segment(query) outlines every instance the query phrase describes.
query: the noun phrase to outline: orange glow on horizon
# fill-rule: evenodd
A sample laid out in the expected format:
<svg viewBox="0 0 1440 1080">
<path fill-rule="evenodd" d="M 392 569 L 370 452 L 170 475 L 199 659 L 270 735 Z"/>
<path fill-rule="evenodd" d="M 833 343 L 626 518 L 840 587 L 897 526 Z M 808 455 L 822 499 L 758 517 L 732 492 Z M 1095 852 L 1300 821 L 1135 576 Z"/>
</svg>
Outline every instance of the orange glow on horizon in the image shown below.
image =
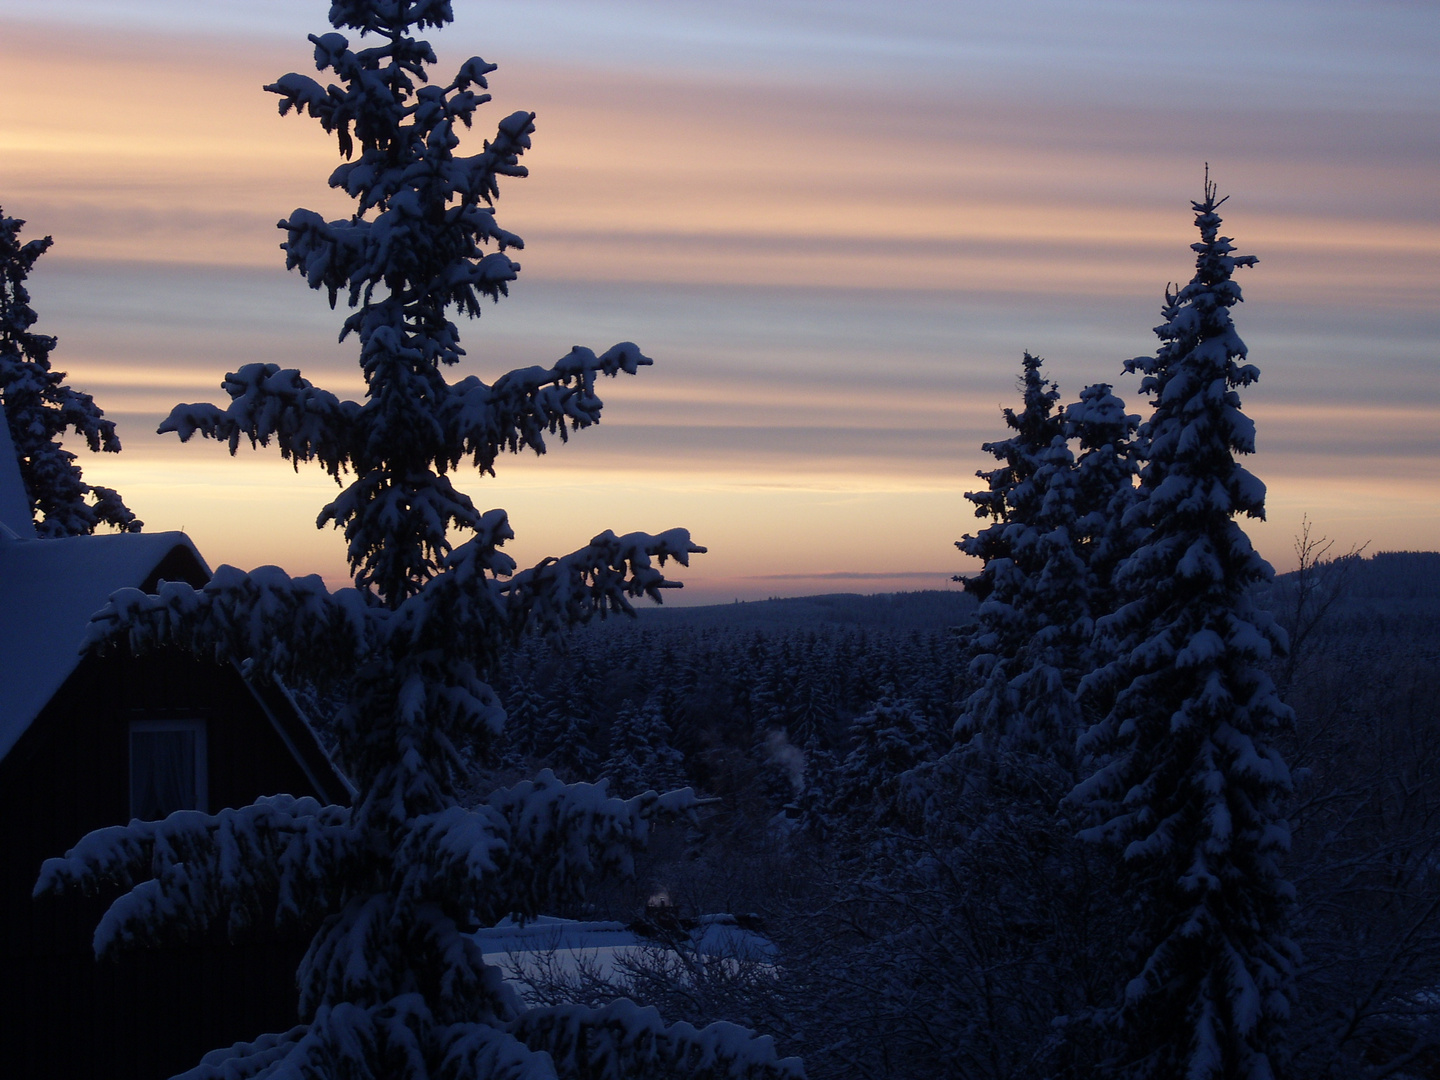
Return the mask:
<svg viewBox="0 0 1440 1080">
<path fill-rule="evenodd" d="M 499 219 L 528 239 L 516 301 L 530 302 L 524 284 L 635 285 L 623 303 L 640 305 L 648 285 L 715 290 L 720 311 L 747 287 L 769 295 L 782 313 L 802 289 L 840 298 L 772 342 L 740 312 L 688 337 L 663 321 L 670 295 L 649 298 L 665 349 L 627 329 L 664 366 L 638 380 L 603 385 L 607 422 L 548 456 L 503 461 L 498 479 L 461 478 L 478 503 L 512 509 L 521 564 L 582 544 L 597 530 L 687 526 L 712 551 L 681 576 L 692 587 L 676 600 L 907 587 L 966 568 L 952 542 L 975 524 L 962 493 L 976 486 L 980 441 L 998 438 L 1020 349 L 1057 341 L 1106 358 L 1085 380 L 1116 379 L 1121 358 L 1154 345 L 1148 333 L 1165 282 L 1189 274 L 1187 203 L 1211 144 L 1165 137 L 1171 122 L 1136 104 L 1105 111 L 1062 102 L 914 99 L 883 88 L 842 98 L 804 85 L 725 85 L 685 75 L 563 69 L 550 62 L 502 66 L 469 145 L 522 105 L 540 114 L 530 179 L 504 186 Z M 340 158 L 314 120 L 280 116 L 262 84 L 291 69 L 314 74 L 306 44 L 168 38 L 161 64 L 154 37 L 67 30 L 62 47 L 41 25 L 10 25 L 0 43 L 8 105 L 0 114 L 0 206 L 57 242 L 41 266 L 128 276 L 162 262 L 197 272 L 285 274 L 276 221 L 298 205 L 344 217 L 352 204 L 324 183 Z M 1340 301 L 1376 322 L 1399 315 L 1413 322 L 1392 350 L 1410 369 L 1437 360 L 1424 322 L 1434 310 L 1440 224 L 1406 207 L 1434 182 L 1427 164 L 1353 158 L 1319 163 L 1309 150 L 1251 140 L 1226 153 L 1222 186 L 1237 193 L 1226 226 L 1262 263 L 1239 277 L 1249 300 L 1238 321 L 1268 378 L 1244 400 L 1259 429 L 1260 452 L 1248 466 L 1270 485 L 1270 522 L 1246 524 L 1262 552 L 1284 570 L 1302 512 L 1342 547 L 1436 547 L 1440 528 L 1429 402 L 1365 373 L 1312 390 L 1306 350 L 1329 348 L 1330 330 L 1290 311 L 1286 328 L 1251 331 L 1252 310 Z M 277 563 L 344 583 L 343 541 L 312 523 L 336 487 L 316 469 L 295 473 L 273 453 L 179 445 L 150 431 L 176 401 L 218 400 L 222 374 L 254 359 L 297 366 L 338 394 L 363 393 L 351 343 L 334 345 L 340 320 L 294 276 L 286 285 L 319 316 L 294 336 L 261 307 L 209 324 L 177 297 L 112 328 L 101 305 L 61 329 L 56 365 L 122 423 L 124 455 L 80 455 L 87 480 L 117 487 L 152 529 L 186 528 L 212 563 Z M 498 347 L 483 349 L 494 320 L 464 338 L 476 355 L 458 374 L 496 375 L 479 358 L 518 348 L 557 358 L 570 346 L 570 323 L 523 333 L 502 322 Z M 932 303 L 852 341 L 825 321 L 879 294 L 899 310 L 921 292 Z M 1110 317 L 1125 301 L 1138 313 L 1132 352 Z M 1075 357 L 1058 357 L 1066 401 L 1078 390 Z M 931 320 L 908 342 L 892 340 L 907 318 Z M 568 310 L 576 321 L 604 314 L 593 297 Z M 41 307 L 43 333 L 63 314 Z M 1287 130 L 1323 120 L 1295 113 Z"/>
</svg>

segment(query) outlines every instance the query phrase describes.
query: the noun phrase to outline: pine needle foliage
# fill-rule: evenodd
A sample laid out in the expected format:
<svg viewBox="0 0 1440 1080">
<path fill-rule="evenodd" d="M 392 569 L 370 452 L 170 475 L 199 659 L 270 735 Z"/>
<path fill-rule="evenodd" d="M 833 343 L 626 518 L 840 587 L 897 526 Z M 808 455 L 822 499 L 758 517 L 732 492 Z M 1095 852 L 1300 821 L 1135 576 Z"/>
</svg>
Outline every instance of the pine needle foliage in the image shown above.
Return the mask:
<svg viewBox="0 0 1440 1080">
<path fill-rule="evenodd" d="M 113 489 L 84 482 L 76 456 L 62 447 L 60 438 L 68 430 L 81 438 L 92 452 L 120 452 L 121 446 L 113 421 L 108 420 L 90 396 L 65 385 L 66 373 L 52 369 L 50 356 L 57 343 L 54 337 L 32 332 L 39 315 L 30 306 L 30 295 L 25 284 L 37 260 L 53 245 L 49 236 L 22 243 L 20 236 L 25 220 L 6 217 L 0 209 L 0 397 L 39 536 L 49 538 L 91 534 L 101 524 L 123 532 L 138 532 L 143 525 Z"/>
<path fill-rule="evenodd" d="M 96 931 L 96 952 L 197 937 L 218 926 L 237 936 L 266 921 L 315 931 L 298 975 L 301 1013 L 294 1028 L 208 1055 L 191 1079 L 588 1080 L 673 1077 L 778 1080 L 801 1077 L 800 1065 L 734 1025 L 664 1025 L 654 1010 L 632 1006 L 525 1008 L 466 932 L 509 915 L 527 918 L 580 899 L 594 876 L 628 871 L 655 814 L 685 814 L 697 804 L 692 790 L 614 799 L 602 784 L 561 784 L 550 772 L 461 806 L 461 747 L 492 752 L 505 715 L 487 681 L 523 632 L 553 633 L 596 616 L 633 612 L 631 601 L 673 587 L 660 568 L 702 551 L 682 528 L 654 535 L 602 533 L 581 550 L 522 571 L 499 548 L 513 535 L 503 510 L 480 511 L 450 480 L 462 460 L 488 474 L 503 451 L 535 450 L 599 421 L 598 375 L 633 374 L 651 362 L 630 342 L 598 354 L 578 346 L 554 365 L 516 370 L 487 385 L 474 375 L 449 383 L 442 372 L 464 356 L 450 311 L 473 317 L 517 278 L 520 238 L 495 222 L 499 178 L 524 176 L 534 114 L 510 113 L 476 155 L 458 157 L 459 126 L 470 127 L 495 66 L 473 57 L 443 87 L 427 81 L 434 50 L 411 32 L 452 21 L 447 0 L 335 0 L 329 11 L 335 31 L 312 37 L 315 65 L 338 80 L 328 85 L 291 72 L 270 85 L 282 112 L 308 113 L 336 138 L 344 161 L 329 180 L 357 200 L 353 217 L 332 222 L 301 208 L 282 221 L 287 266 L 352 310 L 340 335 L 358 337 L 366 399 L 348 402 L 273 364 L 249 364 L 225 377 L 229 405 L 178 405 L 160 430 L 276 447 L 292 464 L 319 463 L 343 488 L 318 519 L 343 528 L 356 587 L 330 592 L 317 577 L 293 578 L 273 566 L 246 573 L 224 566 L 202 590 L 169 582 L 155 595 L 122 591 L 92 626 L 92 645 L 126 642 L 137 652 L 168 645 L 243 664 L 252 677 L 302 681 L 343 698 L 335 729 L 342 762 L 359 791 L 349 808 L 278 796 L 214 815 L 191 811 L 91 834 L 65 857 L 46 862 L 37 890 L 125 888 Z"/>
</svg>

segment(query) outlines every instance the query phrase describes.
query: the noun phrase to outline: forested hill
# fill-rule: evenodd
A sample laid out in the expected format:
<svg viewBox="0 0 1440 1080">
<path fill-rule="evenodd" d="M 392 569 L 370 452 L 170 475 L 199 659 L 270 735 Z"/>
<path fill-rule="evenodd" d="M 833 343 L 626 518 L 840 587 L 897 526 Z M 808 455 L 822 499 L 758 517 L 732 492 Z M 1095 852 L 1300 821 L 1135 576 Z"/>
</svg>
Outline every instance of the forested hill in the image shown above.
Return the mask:
<svg viewBox="0 0 1440 1080">
<path fill-rule="evenodd" d="M 977 602 L 957 585 L 951 589 L 865 595 L 842 593 L 698 606 L 641 607 L 638 624 L 652 630 L 676 629 L 777 630 L 829 627 L 904 631 L 942 629 L 971 622 Z M 1329 585 L 1335 577 L 1343 577 L 1339 609 L 1356 613 L 1406 613 L 1440 604 L 1440 552 L 1395 551 L 1325 563 L 1318 570 Z M 1279 609 L 1298 582 L 1296 572 L 1279 574 L 1274 585 L 1262 591 L 1261 603 Z"/>
<path fill-rule="evenodd" d="M 942 629 L 971 622 L 977 602 L 957 585 L 952 589 L 865 595 L 842 593 L 698 606 L 641 607 L 638 611 L 640 625 L 648 629 L 680 628 L 753 630 L 814 628 L 824 626 L 906 631 Z M 1325 579 L 1344 576 L 1339 604 L 1343 609 L 1376 613 L 1393 608 L 1398 613 L 1440 604 L 1440 552 L 1395 551 L 1325 563 L 1319 569 Z M 1261 599 L 1267 606 L 1284 604 L 1281 597 L 1294 588 L 1298 576 L 1291 572 L 1278 575 L 1274 586 L 1264 590 Z"/>
<path fill-rule="evenodd" d="M 1354 633 L 1356 618 L 1365 622 L 1440 614 L 1440 552 L 1381 552 L 1369 557 L 1349 557 L 1322 563 L 1309 571 L 1308 577 L 1296 572 L 1284 574 L 1260 591 L 1259 602 L 1283 618 L 1295 618 L 1295 606 L 1301 590 L 1309 590 L 1308 606 L 1313 609 L 1324 608 L 1323 628 L 1332 633 Z"/>
<path fill-rule="evenodd" d="M 640 625 L 648 629 L 678 628 L 754 630 L 759 629 L 794 629 L 826 626 L 905 631 L 942 629 L 971 622 L 977 602 L 957 585 L 954 589 L 866 595 L 844 593 L 687 607 L 673 606 L 639 608 Z"/>
<path fill-rule="evenodd" d="M 1380 552 L 1369 558 L 1357 558 L 1348 573 L 1347 594 L 1355 600 L 1367 602 L 1390 601 L 1440 601 L 1440 552 Z"/>
</svg>

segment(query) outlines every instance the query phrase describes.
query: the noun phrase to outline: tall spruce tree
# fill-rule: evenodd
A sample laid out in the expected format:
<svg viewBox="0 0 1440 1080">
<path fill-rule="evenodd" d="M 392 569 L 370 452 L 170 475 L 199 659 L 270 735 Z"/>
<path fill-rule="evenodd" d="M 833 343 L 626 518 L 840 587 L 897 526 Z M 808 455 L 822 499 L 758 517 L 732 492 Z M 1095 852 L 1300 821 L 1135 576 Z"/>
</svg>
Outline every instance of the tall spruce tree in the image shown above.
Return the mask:
<svg viewBox="0 0 1440 1080">
<path fill-rule="evenodd" d="M 1051 383 L 1047 392 L 1039 377 L 1040 360 L 1027 354 L 1024 380 L 1026 410 L 1017 416 L 1007 413 L 1007 421 L 1019 434 L 984 448 L 1007 461 L 1005 469 L 979 474 L 990 482 L 990 490 L 969 496 L 984 514 L 1002 519 L 958 546 L 985 561 L 984 570 L 966 586 L 985 597 L 978 612 L 971 677 L 983 676 L 963 705 L 959 731 L 988 738 L 996 747 L 1049 759 L 1069 772 L 1074 766 L 1073 744 L 1085 726 L 1076 694 L 1080 681 L 1096 666 L 1094 619 L 1114 610 L 1113 569 L 1121 553 L 1131 550 L 1133 528 L 1122 523 L 1132 498 L 1137 459 L 1133 438 L 1138 418 L 1125 413 L 1124 404 L 1105 383 L 1086 387 L 1077 402 L 1051 412 L 1058 393 Z"/>
<path fill-rule="evenodd" d="M 1020 412 L 1008 407 L 1001 410 L 1006 425 L 1014 434 L 1003 440 L 982 444 L 981 450 L 1001 463 L 997 469 L 977 471 L 976 476 L 987 483 L 984 491 L 966 492 L 964 497 L 975 506 L 975 517 L 993 522 L 979 532 L 956 541 L 956 548 L 983 561 L 982 573 L 972 578 L 958 578 L 967 590 L 983 602 L 999 587 L 1010 556 L 1012 533 L 1004 527 L 1011 522 L 1025 522 L 1039 510 L 1040 492 L 1032 481 L 1055 437 L 1063 434 L 1062 416 L 1055 409 L 1060 396 L 1057 386 L 1042 375 L 1043 359 L 1024 352 L 1019 387 L 1023 398 Z"/>
<path fill-rule="evenodd" d="M 1035 606 L 1038 574 L 1043 570 L 1049 549 L 1041 522 L 1046 508 L 1046 480 L 1069 465 L 1062 414 L 1056 409 L 1060 391 L 1041 374 L 1042 359 L 1026 352 L 1020 380 L 1023 409 L 1004 409 L 1005 423 L 1015 433 L 1005 440 L 983 444 L 981 449 L 1003 463 L 996 469 L 976 473 L 987 485 L 984 491 L 966 492 L 978 517 L 991 519 L 991 525 L 955 543 L 960 550 L 983 561 L 981 574 L 963 580 L 966 590 L 980 599 L 975 628 L 968 639 L 970 692 L 963 702 L 955 732 L 962 738 L 979 736 L 996 747 L 1033 743 L 1039 734 L 1028 730 L 1019 688 L 1014 683 L 1017 655 L 1025 649 L 1044 622 Z"/>
<path fill-rule="evenodd" d="M 1292 893 L 1277 864 L 1290 839 L 1280 807 L 1291 782 L 1273 739 L 1291 718 L 1263 667 L 1286 647 L 1284 632 L 1250 600 L 1251 587 L 1272 577 L 1271 568 L 1253 549 L 1236 516 L 1263 517 L 1265 489 L 1236 459 L 1255 450 L 1253 423 L 1242 413 L 1238 390 L 1258 380 L 1229 311 L 1242 297 L 1232 273 L 1256 263 L 1221 236 L 1217 194 L 1207 175 L 1203 199 L 1193 204 L 1199 237 L 1195 275 L 1186 287 L 1167 293 L 1157 355 L 1130 360 L 1155 408 L 1139 433 L 1147 459 L 1127 522 L 1149 533 L 1116 572 L 1128 601 L 1103 627 L 1114 642 L 1118 659 L 1097 677 L 1119 687 L 1109 712 L 1081 741 L 1100 766 L 1070 797 L 1094 822 L 1083 836 L 1118 847 L 1135 953 L 1115 1012 L 1120 1037 L 1112 1063 L 1115 1073 L 1129 1077 L 1265 1080 L 1275 1074 L 1281 1058 L 1280 1025 L 1288 1014 L 1297 952 L 1285 929 Z"/>
<path fill-rule="evenodd" d="M 1024 574 L 1013 605 L 1018 621 L 1029 631 L 1008 665 L 1017 708 L 1007 725 L 1007 745 L 1026 753 L 1055 760 L 1069 769 L 1073 756 L 1073 746 L 1082 726 L 1074 689 L 1088 669 L 1092 628 L 1090 598 L 1091 584 L 1078 527 L 1077 501 L 1080 496 L 1074 458 L 1064 434 L 1059 434 L 1040 457 L 1041 465 L 1033 481 L 1040 493 L 1038 511 L 1025 528 L 1018 530 L 1012 550 Z"/>
<path fill-rule="evenodd" d="M 1115 659 L 1112 637 L 1098 632 L 1099 620 L 1114 613 L 1123 602 L 1115 578 L 1116 567 L 1140 544 L 1146 530 L 1128 513 L 1136 498 L 1135 483 L 1140 463 L 1136 435 L 1140 417 L 1126 412 L 1125 405 L 1105 383 L 1085 387 L 1078 401 L 1065 406 L 1067 436 L 1078 445 L 1074 471 L 1074 533 L 1086 568 L 1089 633 L 1083 644 L 1082 681 L 1075 686 L 1082 729 L 1110 712 L 1116 687 L 1110 679 L 1095 673 Z"/>
<path fill-rule="evenodd" d="M 1093 855 L 1055 810 L 1076 781 L 1074 743 L 1084 726 L 1075 690 L 1089 665 L 1092 624 L 1086 538 L 1080 528 L 1085 492 L 1070 443 L 1071 425 L 1038 358 L 1026 353 L 1022 378 L 1023 409 L 1004 414 L 1011 438 L 984 446 L 1003 466 L 981 474 L 988 490 L 966 495 L 992 524 L 957 546 L 985 562 L 982 572 L 965 584 L 982 598 L 968 646 L 970 685 L 948 751 L 930 758 L 892 722 L 880 746 L 912 751 L 894 784 L 869 783 L 887 799 L 889 816 L 866 855 L 878 866 L 865 872 L 880 886 L 872 896 L 897 922 L 876 965 L 891 1000 L 914 1002 L 926 1034 L 913 1049 L 928 1075 L 1021 1076 L 1082 1075 L 1088 1048 L 1063 1039 L 1056 1019 L 1086 1014 L 1092 1005 L 1093 968 L 1113 937 L 1103 913 L 1111 896 L 1092 872 Z M 941 1055 L 926 1047 L 931 1032 L 961 1032 Z M 862 746 L 846 763 L 865 762 Z M 896 1017 L 889 1023 L 908 1028 L 910 1017 Z"/>
<path fill-rule="evenodd" d="M 60 439 L 68 429 L 83 440 L 92 452 L 117 452 L 122 449 L 112 421 L 108 420 L 90 396 L 65 385 L 66 373 L 51 369 L 50 357 L 57 339 L 31 331 L 39 317 L 31 307 L 26 281 L 35 263 L 54 241 L 48 236 L 22 243 L 20 237 L 25 220 L 6 217 L 0 210 L 0 395 L 38 535 L 46 538 L 89 534 L 102 524 L 127 532 L 139 532 L 142 524 L 113 489 L 85 483 L 75 455 L 62 447 Z"/>
<path fill-rule="evenodd" d="M 1135 497 L 1135 480 L 1139 467 L 1139 451 L 1135 438 L 1140 417 L 1126 412 L 1126 406 L 1109 384 L 1097 383 L 1083 389 L 1078 400 L 1064 407 L 1065 426 L 1068 438 L 1077 444 L 1075 467 L 1074 525 L 1090 578 L 1090 608 L 1095 617 L 1112 613 L 1118 605 L 1114 582 L 1116 565 L 1140 543 L 1133 518 L 1127 525 L 1127 515 Z"/>
<path fill-rule="evenodd" d="M 253 677 L 295 677 L 340 688 L 346 698 L 335 727 L 343 763 L 360 791 L 351 808 L 280 796 L 210 816 L 195 811 L 98 832 L 44 867 L 39 889 L 122 887 L 95 934 L 97 953 L 225 929 L 236 935 L 263 921 L 315 928 L 299 977 L 301 1014 L 295 1028 L 209 1055 L 193 1078 L 382 1077 L 393 1080 L 484 1078 L 797 1077 L 800 1065 L 733 1025 L 664 1025 L 655 1012 L 621 1000 L 601 1008 L 525 1008 L 464 931 L 509 915 L 528 917 L 580 897 L 594 874 L 627 869 L 653 815 L 694 806 L 693 792 L 612 799 L 602 786 L 561 784 L 547 773 L 464 808 L 457 802 L 458 745 L 482 748 L 504 717 L 486 678 L 522 630 L 556 631 L 670 586 L 654 563 L 700 551 L 682 529 L 658 535 L 601 533 L 584 549 L 520 573 L 499 548 L 512 534 L 504 511 L 479 512 L 449 479 L 463 458 L 489 473 L 500 451 L 533 448 L 600 419 L 595 379 L 650 363 L 628 342 L 599 355 L 578 347 L 553 367 L 517 370 L 488 385 L 473 375 L 451 384 L 441 371 L 463 355 L 448 308 L 474 317 L 483 297 L 499 298 L 520 269 L 505 253 L 522 243 L 494 221 L 498 178 L 526 174 L 517 159 L 530 144 L 533 114 L 512 113 L 477 155 L 457 157 L 457 122 L 469 126 L 494 66 L 473 57 L 445 87 L 426 84 L 433 50 L 410 32 L 451 22 L 448 0 L 336 0 L 329 12 L 334 27 L 368 36 L 371 46 L 355 49 L 340 32 L 313 36 L 316 66 L 338 77 L 328 88 L 293 72 L 269 87 L 290 108 L 317 117 L 347 158 L 329 181 L 358 200 L 353 218 L 331 222 L 302 209 L 285 220 L 287 265 L 355 309 L 340 335 L 357 334 L 368 394 L 363 402 L 342 401 L 291 371 L 255 363 L 225 377 L 230 406 L 177 406 L 161 430 L 278 445 L 282 456 L 353 478 L 319 516 L 344 528 L 356 587 L 329 593 L 317 577 L 292 579 L 273 566 L 246 574 L 224 566 L 202 590 L 170 582 L 153 597 L 131 590 L 115 595 L 91 637 L 144 650 L 167 643 L 247 665 Z"/>
</svg>

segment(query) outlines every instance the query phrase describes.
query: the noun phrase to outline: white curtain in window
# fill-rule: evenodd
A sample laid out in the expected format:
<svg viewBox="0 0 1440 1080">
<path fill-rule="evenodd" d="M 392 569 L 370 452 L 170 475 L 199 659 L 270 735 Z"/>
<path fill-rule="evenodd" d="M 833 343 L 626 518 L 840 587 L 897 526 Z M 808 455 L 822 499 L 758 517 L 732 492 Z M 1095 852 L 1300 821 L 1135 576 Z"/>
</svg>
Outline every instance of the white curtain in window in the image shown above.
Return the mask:
<svg viewBox="0 0 1440 1080">
<path fill-rule="evenodd" d="M 177 809 L 197 809 L 196 748 L 197 731 L 191 729 L 131 730 L 131 815 L 142 820 L 160 820 Z"/>
</svg>

